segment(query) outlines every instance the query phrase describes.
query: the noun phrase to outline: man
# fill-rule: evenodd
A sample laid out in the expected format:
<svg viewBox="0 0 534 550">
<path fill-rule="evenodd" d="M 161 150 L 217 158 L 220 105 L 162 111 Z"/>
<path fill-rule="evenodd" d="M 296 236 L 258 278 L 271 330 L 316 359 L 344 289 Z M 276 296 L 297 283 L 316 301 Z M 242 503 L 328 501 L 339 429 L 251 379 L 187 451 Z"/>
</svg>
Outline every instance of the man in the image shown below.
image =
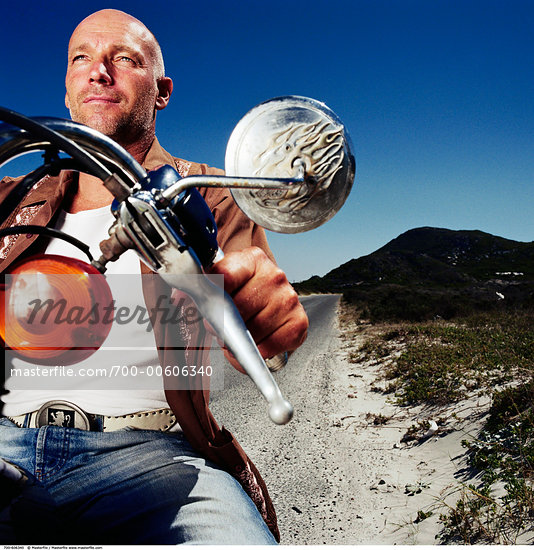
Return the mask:
<svg viewBox="0 0 534 550">
<path fill-rule="evenodd" d="M 113 392 L 73 389 L 65 396 L 37 390 L 30 395 L 14 388 L 3 398 L 6 416 L 0 419 L 0 456 L 7 460 L 6 466 L 34 479 L 33 487 L 45 492 L 47 503 L 52 502 L 54 526 L 71 533 L 59 542 L 95 544 L 170 544 L 184 542 L 203 544 L 273 543 L 278 536 L 275 516 L 263 481 L 254 466 L 228 431 L 219 428 L 209 410 L 206 390 L 174 391 L 166 387 L 164 392 Z M 172 80 L 165 76 L 162 54 L 155 38 L 140 21 L 118 10 L 101 10 L 81 21 L 69 41 L 65 102 L 73 120 L 89 125 L 117 141 L 148 170 L 167 164 L 175 165 L 181 175 L 212 172 L 208 167 L 176 159 L 164 151 L 155 138 L 156 113 L 167 106 L 172 92 Z M 274 264 L 263 231 L 244 217 L 224 190 L 204 190 L 203 194 L 219 225 L 219 242 L 226 256 L 212 268 L 214 273 L 224 275 L 225 288 L 232 296 L 264 358 L 296 349 L 306 337 L 307 318 L 283 272 Z M 94 240 L 107 215 L 113 198 L 97 178 L 84 174 L 61 174 L 59 178 L 45 178 L 9 218 L 9 225 L 38 224 L 52 225 L 85 240 Z M 51 403 L 68 402 L 67 410 L 84 413 L 91 425 L 90 431 L 54 426 L 54 422 L 32 429 L 37 409 Z M 41 240 L 24 236 L 5 241 L 0 250 L 2 272 L 8 272 L 13 260 L 45 247 Z M 32 531 L 32 515 L 19 503 L 11 509 L 12 532 L 23 527 L 24 538 L 0 542 L 23 541 Z M 149 297 L 158 293 L 159 278 L 153 278 L 138 291 Z M 137 271 L 139 262 L 120 258 L 117 264 L 122 272 Z M 166 414 L 169 419 L 164 426 L 150 427 L 146 421 Z M 46 246 L 46 253 L 62 252 L 54 242 Z M 168 350 L 159 351 L 161 364 L 167 364 Z M 13 182 L 3 184 L 0 198 L 5 197 Z M 55 420 L 62 407 L 46 409 Z M 10 521 L 0 514 L 0 527 Z M 36 533 L 32 540 L 47 543 Z M 197 342 L 206 334 L 194 334 Z M 125 425 L 132 429 L 116 429 Z"/>
</svg>

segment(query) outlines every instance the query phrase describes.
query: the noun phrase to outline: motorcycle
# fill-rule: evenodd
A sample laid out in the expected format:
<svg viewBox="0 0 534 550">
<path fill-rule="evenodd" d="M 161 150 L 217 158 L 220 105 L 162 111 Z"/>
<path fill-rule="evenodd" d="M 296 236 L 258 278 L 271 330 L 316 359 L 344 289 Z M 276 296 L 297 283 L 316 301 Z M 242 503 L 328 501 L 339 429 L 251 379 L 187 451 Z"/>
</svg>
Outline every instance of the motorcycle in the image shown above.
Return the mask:
<svg viewBox="0 0 534 550">
<path fill-rule="evenodd" d="M 42 234 L 66 240 L 81 249 L 88 257 L 88 265 L 78 260 L 77 267 L 88 274 L 105 274 L 107 264 L 116 260 L 127 250 L 133 249 L 150 269 L 161 276 L 167 284 L 188 294 L 202 314 L 259 389 L 269 406 L 268 412 L 272 422 L 285 425 L 293 417 L 293 407 L 284 397 L 255 344 L 230 296 L 225 293 L 222 300 L 215 299 L 222 291 L 204 274 L 224 255 L 217 243 L 217 228 L 212 214 L 197 188 L 202 187 L 229 188 L 236 203 L 249 218 L 264 228 L 281 233 L 296 233 L 314 229 L 329 220 L 346 201 L 354 182 L 355 162 L 349 135 L 343 123 L 326 105 L 313 99 L 297 96 L 286 96 L 269 100 L 251 109 L 236 125 L 227 144 L 224 176 L 200 175 L 181 177 L 173 167 L 167 165 L 148 173 L 122 147 L 97 131 L 69 120 L 41 117 L 30 118 L 5 108 L 0 109 L 0 167 L 19 155 L 34 151 L 44 151 L 44 162 L 17 185 L 0 206 L 0 223 L 4 222 L 28 192 L 47 174 L 55 174 L 64 169 L 85 172 L 99 178 L 115 198 L 111 207 L 115 220 L 109 230 L 109 238 L 100 244 L 101 256 L 94 259 L 85 244 L 70 236 L 47 227 L 17 226 L 0 230 L 0 237 L 23 233 Z M 10 307 L 15 288 L 5 287 L 6 305 L 0 328 L 5 348 L 24 354 L 29 338 L 39 338 L 37 334 L 25 334 L 24 344 L 8 334 L 5 327 L 18 321 L 16 308 Z M 65 271 L 73 265 L 66 259 Z"/>
</svg>

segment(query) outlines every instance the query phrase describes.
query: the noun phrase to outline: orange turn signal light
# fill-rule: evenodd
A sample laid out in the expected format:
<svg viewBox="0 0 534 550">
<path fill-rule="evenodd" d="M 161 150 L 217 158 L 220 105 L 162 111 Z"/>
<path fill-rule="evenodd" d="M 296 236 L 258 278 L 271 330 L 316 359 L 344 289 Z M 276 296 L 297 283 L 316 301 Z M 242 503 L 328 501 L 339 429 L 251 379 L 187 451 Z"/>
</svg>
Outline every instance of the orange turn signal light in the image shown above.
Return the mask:
<svg viewBox="0 0 534 550">
<path fill-rule="evenodd" d="M 105 277 L 93 266 L 80 260 L 57 255 L 40 254 L 30 257 L 14 264 L 0 289 L 3 307 L 0 307 L 0 334 L 5 350 L 29 362 L 42 365 L 72 365 L 87 358 L 100 348 L 108 335 L 112 324 L 113 298 Z"/>
</svg>

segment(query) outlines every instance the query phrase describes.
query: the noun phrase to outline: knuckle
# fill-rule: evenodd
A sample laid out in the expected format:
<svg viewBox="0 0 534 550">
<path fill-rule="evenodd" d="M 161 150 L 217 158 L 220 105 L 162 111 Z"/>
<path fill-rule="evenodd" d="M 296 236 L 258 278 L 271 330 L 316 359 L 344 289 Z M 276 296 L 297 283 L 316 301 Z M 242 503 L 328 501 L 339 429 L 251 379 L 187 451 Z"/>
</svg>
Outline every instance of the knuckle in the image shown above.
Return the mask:
<svg viewBox="0 0 534 550">
<path fill-rule="evenodd" d="M 307 338 L 308 328 L 308 320 L 306 316 L 299 315 L 299 316 L 291 321 L 288 325 L 287 329 L 290 336 L 289 349 L 295 349 L 302 345 Z"/>
<path fill-rule="evenodd" d="M 298 342 L 298 346 L 297 347 L 302 345 L 305 341 L 307 339 L 308 333 L 308 324 L 306 323 L 305 327 L 302 328 L 302 330 L 300 338 Z"/>
<path fill-rule="evenodd" d="M 255 263 L 263 263 L 266 261 L 270 261 L 267 255 L 264 250 L 256 246 L 253 246 L 246 249 L 246 253 L 252 258 Z"/>
<path fill-rule="evenodd" d="M 301 306 L 297 293 L 291 288 L 287 294 L 284 298 L 284 302 L 285 302 L 287 308 L 292 311 L 300 309 Z"/>
<path fill-rule="evenodd" d="M 301 343 L 306 339 L 309 326 L 309 323 L 307 317 L 302 317 L 296 322 L 295 331 L 296 333 L 300 335 L 300 343 Z"/>
<path fill-rule="evenodd" d="M 274 271 L 272 276 L 273 282 L 275 285 L 281 287 L 286 285 L 294 292 L 292 288 L 289 284 L 287 280 L 287 278 L 284 272 L 280 268 L 276 267 Z"/>
<path fill-rule="evenodd" d="M 267 257 L 267 256 L 264 250 L 261 248 L 257 246 L 249 246 L 247 250 L 259 257 Z"/>
</svg>

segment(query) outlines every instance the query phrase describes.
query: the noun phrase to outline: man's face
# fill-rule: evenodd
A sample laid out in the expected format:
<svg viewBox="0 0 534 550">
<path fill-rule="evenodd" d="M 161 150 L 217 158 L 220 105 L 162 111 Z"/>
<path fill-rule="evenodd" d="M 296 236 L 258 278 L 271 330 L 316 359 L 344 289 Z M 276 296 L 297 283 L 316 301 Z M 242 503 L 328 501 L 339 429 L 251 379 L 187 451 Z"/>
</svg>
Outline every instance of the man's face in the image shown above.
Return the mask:
<svg viewBox="0 0 534 550">
<path fill-rule="evenodd" d="M 69 43 L 66 79 L 66 105 L 70 110 L 72 119 L 98 130 L 125 146 L 129 145 L 154 133 L 155 115 L 158 97 L 157 77 L 162 75 L 157 74 L 162 68 L 158 63 L 155 40 L 143 25 L 125 14 L 110 11 L 106 13 L 98 12 L 87 18 L 76 28 Z"/>
</svg>

